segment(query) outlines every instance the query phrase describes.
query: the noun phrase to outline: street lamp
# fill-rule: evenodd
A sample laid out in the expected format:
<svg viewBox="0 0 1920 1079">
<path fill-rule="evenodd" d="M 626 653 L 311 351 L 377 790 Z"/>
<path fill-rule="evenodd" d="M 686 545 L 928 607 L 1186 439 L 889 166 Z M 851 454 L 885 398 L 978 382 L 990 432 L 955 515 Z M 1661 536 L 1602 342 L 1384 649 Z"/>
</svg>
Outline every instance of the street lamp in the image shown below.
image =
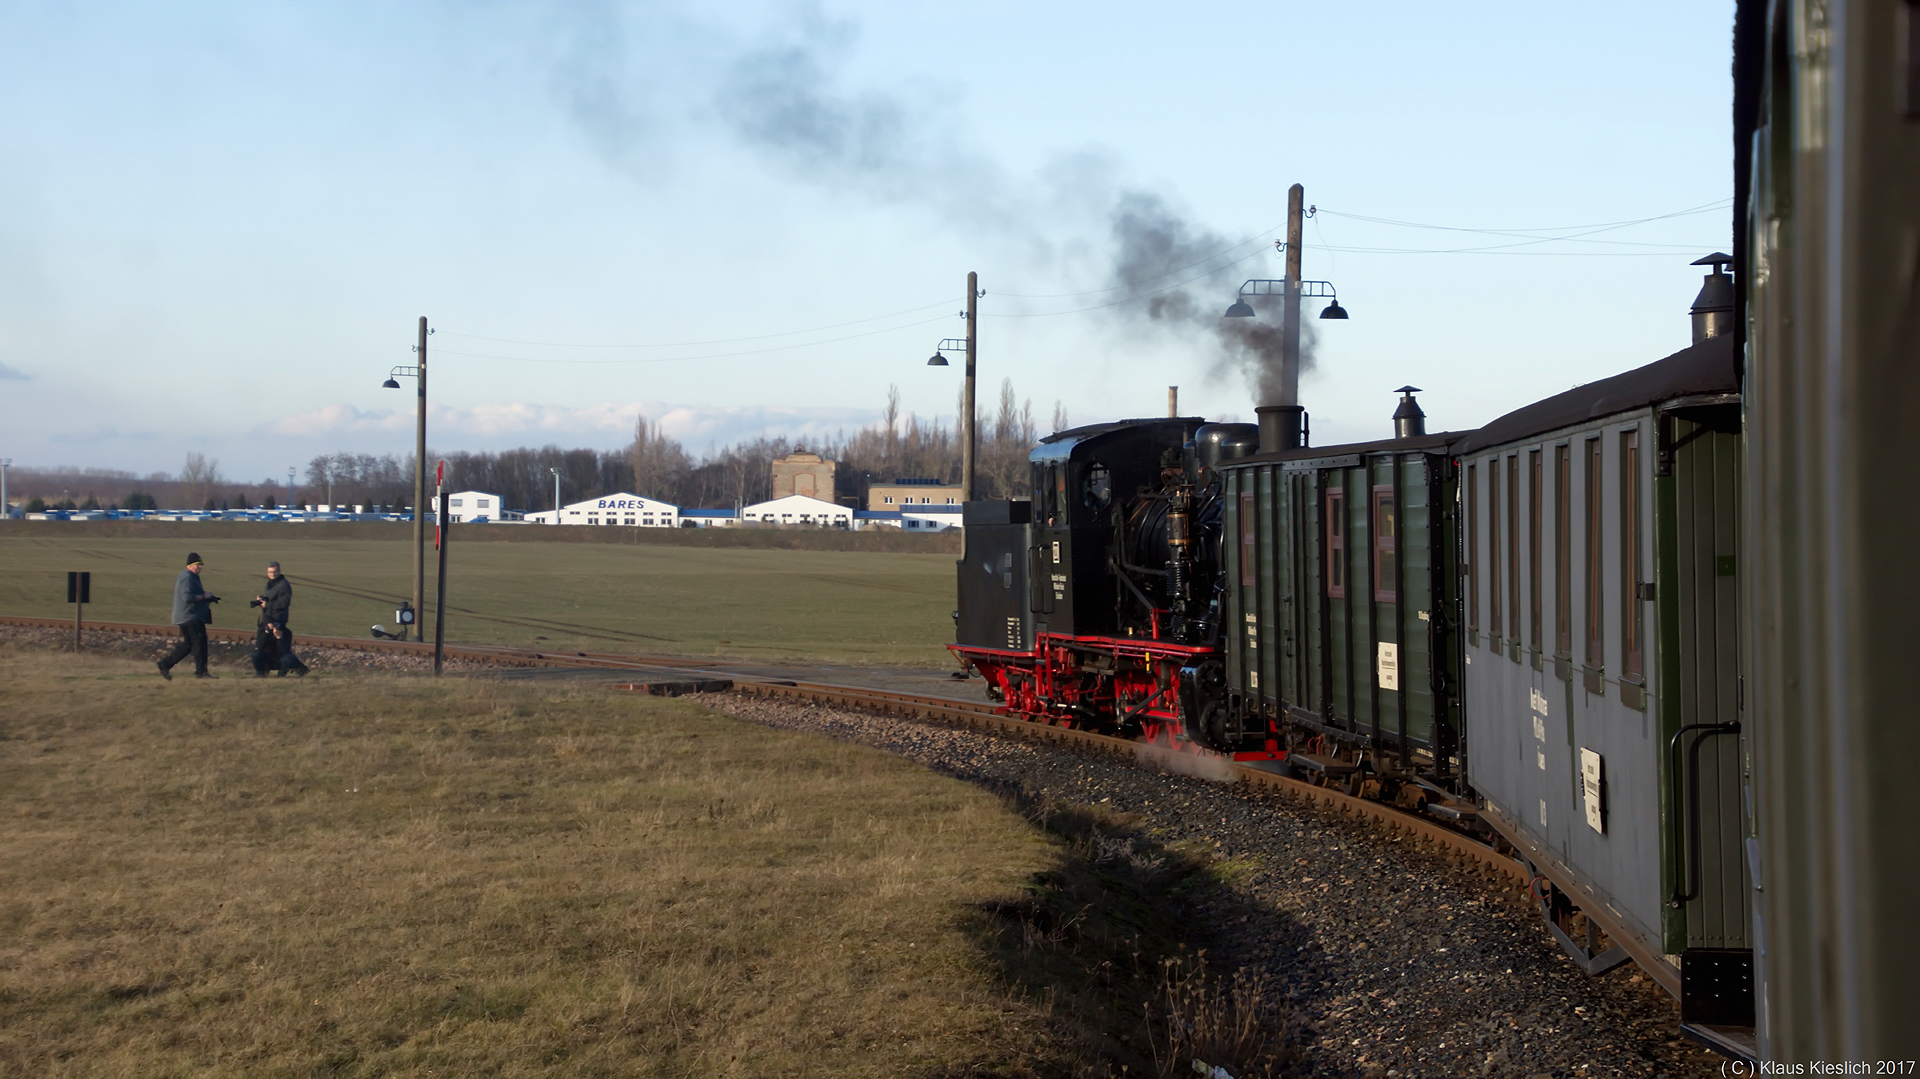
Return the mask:
<svg viewBox="0 0 1920 1079">
<path fill-rule="evenodd" d="M 949 362 L 943 354 L 945 350 L 965 351 L 967 344 L 965 339 L 946 338 L 940 341 L 933 356 L 927 362 L 927 366 L 949 366 Z"/>
<path fill-rule="evenodd" d="M 949 366 L 943 353 L 945 349 L 964 350 L 966 359 L 963 406 L 961 419 L 962 459 L 962 502 L 973 501 L 975 494 L 974 480 L 977 436 L 976 407 L 977 299 L 985 294 L 977 286 L 977 273 L 969 272 L 967 279 L 967 309 L 959 314 L 966 322 L 966 335 L 964 339 L 942 339 L 935 353 L 927 362 L 927 366 Z"/>
<path fill-rule="evenodd" d="M 1286 281 L 1282 279 L 1250 279 L 1241 286 L 1235 302 L 1226 310 L 1224 318 L 1255 317 L 1256 311 L 1245 301 L 1248 297 L 1271 296 L 1285 296 Z M 1299 281 L 1299 298 L 1326 298 L 1332 302 L 1318 314 L 1321 319 L 1345 320 L 1349 318 L 1348 312 L 1338 304 L 1333 284 L 1325 281 Z"/>
<path fill-rule="evenodd" d="M 424 591 L 424 546 L 425 540 L 423 514 L 425 491 L 427 372 L 427 343 L 430 330 L 426 316 L 420 316 L 418 323 L 418 343 L 413 347 L 418 356 L 418 367 L 399 366 L 393 367 L 382 388 L 400 389 L 399 377 L 414 377 L 417 385 L 417 417 L 414 496 L 413 505 L 414 571 L 412 606 L 416 611 L 423 609 Z M 424 640 L 423 626 L 416 623 L 414 627 L 414 640 Z"/>
</svg>

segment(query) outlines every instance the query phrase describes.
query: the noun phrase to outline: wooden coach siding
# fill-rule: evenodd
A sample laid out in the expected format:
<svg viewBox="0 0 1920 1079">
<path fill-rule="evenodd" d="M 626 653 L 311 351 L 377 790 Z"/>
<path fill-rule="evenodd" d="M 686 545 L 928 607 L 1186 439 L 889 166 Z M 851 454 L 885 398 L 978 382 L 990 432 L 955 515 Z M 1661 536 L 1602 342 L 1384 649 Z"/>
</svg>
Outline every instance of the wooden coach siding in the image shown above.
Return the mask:
<svg viewBox="0 0 1920 1079">
<path fill-rule="evenodd" d="M 1653 425 L 1650 409 L 1477 451 L 1461 462 L 1478 473 L 1475 572 L 1482 632 L 1468 637 L 1465 695 L 1469 729 L 1468 780 L 1531 836 L 1577 872 L 1590 895 L 1616 910 L 1663 952 L 1678 953 L 1667 936 L 1664 866 L 1671 863 L 1663 808 L 1665 727 L 1654 705 L 1660 688 L 1654 648 L 1646 648 L 1645 698 L 1637 708 L 1624 698 L 1620 683 L 1622 624 L 1620 432 L 1640 429 L 1639 473 L 1643 552 L 1653 553 Z M 1526 465 L 1529 452 L 1539 449 L 1550 462 L 1558 445 L 1570 451 L 1569 572 L 1572 631 L 1571 662 L 1559 664 L 1527 647 L 1531 599 L 1527 522 L 1533 509 Z M 1601 693 L 1588 692 L 1581 669 L 1587 636 L 1587 441 L 1600 438 L 1601 638 L 1604 646 Z M 1552 554 L 1559 540 L 1553 508 L 1558 478 L 1550 467 L 1542 482 L 1542 628 L 1557 621 Z M 1594 832 L 1585 821 L 1579 750 L 1597 751 L 1603 759 L 1605 833 Z M 1503 617 L 1498 639 L 1488 633 L 1496 569 Z M 1501 485 L 1497 506 L 1488 494 L 1487 470 L 1497 468 Z M 1498 527 L 1501 547 L 1497 568 L 1489 560 L 1489 536 Z M 1517 498 L 1507 491 L 1509 474 L 1521 477 Z M 1521 589 L 1517 604 L 1507 590 L 1516 579 Z M 1552 636 L 1544 636 L 1542 652 L 1553 652 Z M 1516 607 L 1524 624 L 1510 625 Z"/>
<path fill-rule="evenodd" d="M 1451 469 L 1445 456 L 1418 451 L 1384 451 L 1255 463 L 1226 467 L 1227 658 L 1229 686 L 1249 707 L 1265 712 L 1289 707 L 1312 714 L 1320 724 L 1365 736 L 1384 748 L 1433 749 L 1437 717 L 1451 713 L 1446 701 L 1436 698 L 1435 685 L 1453 686 L 1451 655 L 1433 655 L 1435 617 L 1445 619 L 1454 588 L 1434 567 L 1451 565 Z M 1376 599 L 1373 503 L 1376 488 L 1393 491 L 1395 599 Z M 1325 519 L 1329 491 L 1341 494 L 1346 595 L 1329 597 L 1324 572 L 1330 554 Z M 1383 688 L 1378 677 L 1378 646 L 1384 643 L 1396 646 L 1399 689 Z"/>
<path fill-rule="evenodd" d="M 1738 493 L 1740 482 L 1740 435 L 1723 431 L 1699 432 L 1700 424 L 1675 418 L 1671 437 L 1678 446 L 1671 476 L 1656 479 L 1660 624 L 1656 633 L 1662 690 L 1660 706 L 1664 716 L 1678 717 L 1666 727 L 1738 720 Z M 1701 895 L 1684 906 L 1681 926 L 1672 927 L 1676 939 L 1683 931 L 1685 946 L 1696 948 L 1749 948 L 1752 940 L 1747 884 L 1743 788 L 1746 781 L 1742 738 L 1718 735 L 1700 746 Z"/>
</svg>

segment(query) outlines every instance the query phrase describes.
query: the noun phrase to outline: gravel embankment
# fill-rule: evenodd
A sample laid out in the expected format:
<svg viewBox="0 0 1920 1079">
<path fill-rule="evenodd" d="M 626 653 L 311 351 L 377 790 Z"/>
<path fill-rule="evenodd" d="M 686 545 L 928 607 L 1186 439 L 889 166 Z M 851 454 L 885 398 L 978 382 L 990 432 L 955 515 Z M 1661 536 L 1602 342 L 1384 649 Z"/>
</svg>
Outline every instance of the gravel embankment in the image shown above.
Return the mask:
<svg viewBox="0 0 1920 1079">
<path fill-rule="evenodd" d="M 432 669 L 432 656 L 426 655 L 306 647 L 295 628 L 295 655 L 314 672 L 341 670 L 364 671 L 423 671 Z M 155 662 L 164 656 L 172 647 L 177 637 L 164 638 L 118 632 L 83 630 L 82 647 L 85 653 Z M 66 651 L 72 649 L 73 633 L 71 628 L 0 626 L 0 641 L 38 651 Z M 209 670 L 216 675 L 252 675 L 252 643 L 214 639 L 209 641 Z M 463 672 L 495 669 L 492 665 L 457 659 L 446 659 L 442 669 Z M 175 677 L 192 675 L 191 656 L 175 669 Z"/>
<path fill-rule="evenodd" d="M 1591 979 L 1564 956 L 1521 891 L 1506 878 L 1482 875 L 1383 830 L 1324 809 L 1223 784 L 1132 765 L 1123 760 L 887 717 L 719 693 L 700 699 L 742 719 L 875 745 L 964 780 L 1025 789 L 1035 795 L 1138 815 L 1153 838 L 1163 843 L 1208 846 L 1239 864 L 1227 877 L 1229 900 L 1193 913 L 1207 930 L 1211 955 L 1281 990 L 1312 1042 L 1308 1074 L 1348 1077 L 1718 1076 L 1722 1059 L 1681 1039 L 1672 1003 L 1630 964 Z"/>
</svg>

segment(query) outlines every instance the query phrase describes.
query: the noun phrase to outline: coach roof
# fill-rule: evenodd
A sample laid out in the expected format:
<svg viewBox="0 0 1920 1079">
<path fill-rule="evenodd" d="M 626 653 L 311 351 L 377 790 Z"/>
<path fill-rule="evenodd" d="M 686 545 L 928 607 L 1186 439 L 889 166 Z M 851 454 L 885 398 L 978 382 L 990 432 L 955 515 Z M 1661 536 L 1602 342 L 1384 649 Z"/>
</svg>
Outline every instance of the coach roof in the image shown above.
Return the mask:
<svg viewBox="0 0 1920 1079">
<path fill-rule="evenodd" d="M 1588 383 L 1501 416 L 1481 428 L 1456 437 L 1451 449 L 1456 455 L 1513 442 L 1604 417 L 1687 397 L 1730 395 L 1738 393 L 1732 334 L 1713 337 L 1658 361 L 1615 376 Z"/>
</svg>

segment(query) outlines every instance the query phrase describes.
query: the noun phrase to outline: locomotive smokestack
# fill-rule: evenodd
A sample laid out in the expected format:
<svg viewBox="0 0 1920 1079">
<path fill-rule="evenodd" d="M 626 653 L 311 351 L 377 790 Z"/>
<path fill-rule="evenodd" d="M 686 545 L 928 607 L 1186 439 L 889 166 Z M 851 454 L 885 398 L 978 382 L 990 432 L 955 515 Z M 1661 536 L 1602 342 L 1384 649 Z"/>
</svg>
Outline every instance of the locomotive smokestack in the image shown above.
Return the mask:
<svg viewBox="0 0 1920 1079">
<path fill-rule="evenodd" d="M 1302 418 L 1305 410 L 1297 405 L 1265 405 L 1255 408 L 1259 429 L 1259 453 L 1270 453 L 1301 448 L 1302 443 Z"/>
<path fill-rule="evenodd" d="M 1724 253 L 1716 252 L 1692 263 L 1696 266 L 1709 266 L 1713 269 L 1704 279 L 1703 286 L 1691 307 L 1692 343 L 1696 345 L 1710 338 L 1720 336 L 1731 331 L 1734 306 L 1733 280 L 1723 269 L 1734 260 Z"/>
<path fill-rule="evenodd" d="M 1414 393 L 1421 392 L 1418 388 L 1408 385 L 1400 388 L 1396 391 L 1402 394 L 1398 407 L 1393 415 L 1394 437 L 1398 439 L 1417 437 L 1425 434 L 1425 415 L 1413 397 Z"/>
</svg>

